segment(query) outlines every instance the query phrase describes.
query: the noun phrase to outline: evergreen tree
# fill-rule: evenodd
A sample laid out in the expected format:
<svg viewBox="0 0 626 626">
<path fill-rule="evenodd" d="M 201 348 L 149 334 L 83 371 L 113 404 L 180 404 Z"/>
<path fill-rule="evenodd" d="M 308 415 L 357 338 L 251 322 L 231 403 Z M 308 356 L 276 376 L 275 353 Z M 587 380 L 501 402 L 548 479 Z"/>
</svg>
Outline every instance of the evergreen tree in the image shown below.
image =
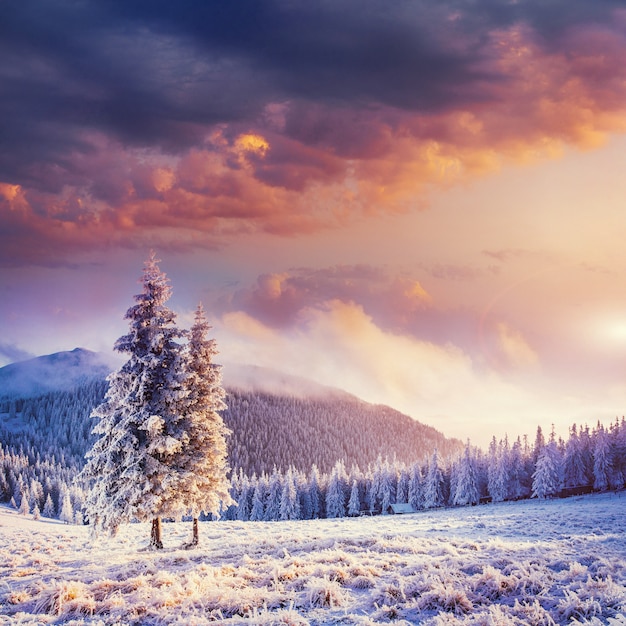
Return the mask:
<svg viewBox="0 0 626 626">
<path fill-rule="evenodd" d="M 251 498 L 252 490 L 250 482 L 247 476 L 242 476 L 240 491 L 237 498 L 237 510 L 236 519 L 240 521 L 247 521 L 250 519 L 251 503 Z"/>
<path fill-rule="evenodd" d="M 305 472 L 296 472 L 294 471 L 296 491 L 297 491 L 300 509 L 300 519 L 307 520 L 312 518 L 312 505 L 308 481 Z"/>
<path fill-rule="evenodd" d="M 454 495 L 453 504 L 458 505 L 477 504 L 479 499 L 479 494 L 476 481 L 476 473 L 471 453 L 470 444 L 468 440 L 464 452 L 457 465 L 457 472 L 456 487 Z"/>
<path fill-rule="evenodd" d="M 401 503 L 408 503 L 408 496 L 410 477 L 409 473 L 404 466 L 400 471 L 400 472 L 397 484 L 396 493 L 396 502 Z"/>
<path fill-rule="evenodd" d="M 540 454 L 543 450 L 545 446 L 545 440 L 542 429 L 539 425 L 537 428 L 535 442 L 532 451 L 532 461 L 535 466 Z"/>
<path fill-rule="evenodd" d="M 386 515 L 391 504 L 396 502 L 396 480 L 395 471 L 386 459 L 381 472 L 381 479 L 378 492 L 382 514 Z"/>
<path fill-rule="evenodd" d="M 322 499 L 320 487 L 319 471 L 316 465 L 314 464 L 311 469 L 310 477 L 308 485 L 309 496 L 311 504 L 311 519 L 319 519 L 322 515 Z"/>
<path fill-rule="evenodd" d="M 42 513 L 43 516 L 49 518 L 55 518 L 55 510 L 53 502 L 51 497 L 49 493 L 48 494 L 45 501 L 44 507 Z"/>
<path fill-rule="evenodd" d="M 333 470 L 328 485 L 326 495 L 326 518 L 337 518 L 344 517 L 346 513 L 345 507 L 343 487 L 342 486 L 341 468 L 340 468 L 338 463 Z"/>
<path fill-rule="evenodd" d="M 445 481 L 443 473 L 441 458 L 437 449 L 435 449 L 430 459 L 424 487 L 424 508 L 434 508 L 443 506 L 445 503 Z"/>
<path fill-rule="evenodd" d="M 358 483 L 356 479 L 354 479 L 352 485 L 350 497 L 348 505 L 348 516 L 355 516 L 359 515 L 361 506 L 360 508 L 359 488 Z"/>
<path fill-rule="evenodd" d="M 571 428 L 570 435 L 565 448 L 564 467 L 564 482 L 566 487 L 575 487 L 585 485 L 587 481 L 581 443 L 577 430 L 576 423 Z"/>
<path fill-rule="evenodd" d="M 509 468 L 508 495 L 509 498 L 516 500 L 526 495 L 524 487 L 524 463 L 522 453 L 522 443 L 518 436 L 511 449 Z"/>
<path fill-rule="evenodd" d="M 25 516 L 29 514 L 30 513 L 30 509 L 29 500 L 26 494 L 24 493 L 21 497 L 21 501 L 19 510 L 20 514 L 21 514 Z"/>
<path fill-rule="evenodd" d="M 32 514 L 34 520 L 39 520 L 41 516 L 41 513 L 38 505 L 36 503 L 35 505 Z"/>
<path fill-rule="evenodd" d="M 131 355 L 127 362 L 116 372 L 109 376 L 109 388 L 102 404 L 92 412 L 99 421 L 93 432 L 100 437 L 86 456 L 87 460 L 82 476 L 91 487 L 85 503 L 90 522 L 114 533 L 120 524 L 132 520 L 152 520 L 150 546 L 162 549 L 161 516 L 177 516 L 185 512 L 179 489 L 181 475 L 171 467 L 180 460 L 181 449 L 189 440 L 183 408 L 188 391 L 181 345 L 177 341 L 185 334 L 175 326 L 176 315 L 165 304 L 172 293 L 166 275 L 159 269 L 154 252 L 145 265 L 142 280 L 143 292 L 135 296 L 136 304 L 128 310 L 125 317 L 130 321 L 130 332 L 116 341 L 115 350 Z"/>
<path fill-rule="evenodd" d="M 408 495 L 408 503 L 416 510 L 423 508 L 423 478 L 421 468 L 419 463 L 415 463 L 411 466 L 410 473 L 410 477 Z"/>
<path fill-rule="evenodd" d="M 184 434 L 183 444 L 175 458 L 170 461 L 172 469 L 179 475 L 175 490 L 179 497 L 180 505 L 193 517 L 193 531 L 190 546 L 198 545 L 198 518 L 201 513 L 218 514 L 221 506 L 227 506 L 232 503 L 229 491 L 226 436 L 228 431 L 219 412 L 226 408 L 224 401 L 225 393 L 221 384 L 221 368 L 212 362 L 217 353 L 215 340 L 206 338 L 210 327 L 206 319 L 202 305 L 198 305 L 184 360 L 186 372 L 185 385 L 187 394 L 185 399 L 182 426 Z"/>
<path fill-rule="evenodd" d="M 300 519 L 300 506 L 293 469 L 289 468 L 285 476 L 281 495 L 280 510 L 280 520 L 295 520 Z"/>
<path fill-rule="evenodd" d="M 269 490 L 267 498 L 265 514 L 265 520 L 268 521 L 280 520 L 280 505 L 282 494 L 282 474 L 275 468 L 270 478 L 269 485 Z"/>
<path fill-rule="evenodd" d="M 533 475 L 532 494 L 533 497 L 544 498 L 555 494 L 559 491 L 561 482 L 560 452 L 554 439 L 552 438 L 549 443 L 545 445 L 539 454 L 535 471 Z"/>
<path fill-rule="evenodd" d="M 611 450 L 612 462 L 612 467 L 610 483 L 612 488 L 619 489 L 623 487 L 626 483 L 626 423 L 623 416 L 621 422 L 617 417 L 615 422 L 610 429 Z"/>
<path fill-rule="evenodd" d="M 601 491 L 608 489 L 610 485 L 610 481 L 612 465 L 611 454 L 611 448 L 608 434 L 599 422 L 595 435 L 594 458 L 594 489 Z"/>
<path fill-rule="evenodd" d="M 66 524 L 72 524 L 74 520 L 74 512 L 69 492 L 70 491 L 66 491 L 62 499 L 62 504 L 59 519 Z"/>
<path fill-rule="evenodd" d="M 255 486 L 252 501 L 252 506 L 250 514 L 250 521 L 260 521 L 264 520 L 265 510 L 265 502 L 267 495 L 268 486 L 266 477 L 262 476 L 257 482 Z"/>
</svg>

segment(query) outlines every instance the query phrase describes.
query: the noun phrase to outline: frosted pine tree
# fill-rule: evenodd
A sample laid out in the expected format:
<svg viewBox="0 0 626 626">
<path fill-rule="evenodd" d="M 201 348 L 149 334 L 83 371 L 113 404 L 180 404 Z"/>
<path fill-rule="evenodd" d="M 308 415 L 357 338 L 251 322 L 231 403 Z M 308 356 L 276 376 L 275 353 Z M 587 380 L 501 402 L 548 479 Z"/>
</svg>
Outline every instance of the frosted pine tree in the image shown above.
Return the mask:
<svg viewBox="0 0 626 626">
<path fill-rule="evenodd" d="M 49 492 L 45 501 L 44 507 L 42 513 L 43 516 L 49 518 L 55 518 L 55 510 L 53 502 Z"/>
<path fill-rule="evenodd" d="M 626 421 L 623 416 L 621 421 L 618 418 L 610 427 L 610 434 L 612 462 L 612 467 L 610 483 L 611 487 L 618 489 L 623 487 L 626 483 Z"/>
<path fill-rule="evenodd" d="M 456 487 L 454 495 L 453 504 L 458 505 L 477 504 L 479 499 L 479 494 L 476 479 L 476 470 L 474 466 L 474 461 L 472 457 L 470 444 L 468 440 L 463 454 L 458 463 L 457 468 L 457 478 Z"/>
<path fill-rule="evenodd" d="M 269 521 L 280 520 L 280 505 L 282 494 L 282 475 L 275 467 L 270 478 L 265 511 L 265 520 Z"/>
<path fill-rule="evenodd" d="M 336 464 L 329 480 L 326 495 L 326 518 L 337 518 L 344 517 L 346 513 L 345 507 L 344 494 L 342 485 L 341 468 L 338 463 Z"/>
<path fill-rule="evenodd" d="M 298 496 L 293 468 L 290 467 L 287 472 L 284 478 L 283 487 L 281 495 L 280 508 L 280 520 L 295 520 L 300 519 L 300 505 Z"/>
<path fill-rule="evenodd" d="M 553 438 L 549 443 L 544 446 L 539 452 L 535 471 L 533 474 L 532 493 L 532 497 L 543 498 L 556 494 L 560 488 L 561 479 L 560 454 L 556 443 Z"/>
<path fill-rule="evenodd" d="M 594 489 L 601 491 L 608 489 L 610 485 L 611 468 L 612 468 L 610 440 L 607 433 L 602 425 L 598 423 L 595 435 L 594 460 Z"/>
<path fill-rule="evenodd" d="M 237 508 L 236 519 L 240 521 L 248 521 L 250 517 L 252 493 L 253 488 L 250 483 L 250 481 L 247 476 L 243 476 L 241 480 L 241 487 L 237 499 Z"/>
<path fill-rule="evenodd" d="M 577 430 L 576 423 L 571 428 L 569 438 L 566 447 L 564 462 L 564 481 L 566 487 L 575 487 L 585 485 L 587 481 L 581 443 Z"/>
<path fill-rule="evenodd" d="M 319 482 L 320 482 L 319 475 L 319 470 L 315 464 L 311 467 L 311 471 L 308 486 L 309 495 L 311 504 L 311 518 L 316 519 L 320 518 L 322 514 L 322 497 Z"/>
<path fill-rule="evenodd" d="M 442 468 L 442 463 L 441 458 L 437 449 L 435 449 L 431 457 L 424 483 L 424 508 L 434 508 L 443 506 L 445 503 L 445 481 Z"/>
<path fill-rule="evenodd" d="M 419 463 L 414 463 L 410 469 L 410 476 L 408 492 L 408 503 L 416 510 L 423 508 L 423 478 L 421 468 Z"/>
<path fill-rule="evenodd" d="M 26 493 L 23 493 L 21 497 L 21 501 L 19 510 L 20 514 L 25 516 L 29 514 L 30 512 L 30 508 L 29 499 Z"/>
<path fill-rule="evenodd" d="M 201 513 L 211 513 L 217 515 L 222 507 L 232 504 L 229 489 L 226 437 L 229 433 L 220 414 L 226 407 L 224 402 L 225 392 L 222 387 L 221 368 L 212 361 L 218 353 L 215 340 L 207 337 L 210 329 L 202 305 L 198 305 L 185 354 L 185 387 L 187 392 L 184 403 L 182 426 L 185 433 L 183 444 L 172 463 L 172 468 L 177 474 L 176 490 L 179 494 L 180 505 L 193 517 L 192 539 L 189 546 L 199 545 L 198 518 Z"/>
<path fill-rule="evenodd" d="M 268 485 L 266 476 L 264 474 L 256 483 L 252 499 L 252 506 L 250 514 L 250 521 L 263 521 L 265 513 L 265 502 L 267 495 Z"/>
<path fill-rule="evenodd" d="M 386 459 L 381 474 L 381 480 L 378 495 L 380 499 L 382 515 L 386 515 L 391 504 L 396 502 L 396 474 L 395 470 Z"/>
<path fill-rule="evenodd" d="M 494 502 L 499 502 L 503 501 L 507 498 L 509 490 L 510 475 L 509 468 L 510 452 L 507 439 L 503 442 L 502 440 L 498 443 L 495 457 L 492 457 L 490 448 L 488 490 Z M 490 465 L 493 461 L 493 467 Z"/>
<path fill-rule="evenodd" d="M 121 523 L 136 519 L 140 521 L 152 520 L 150 547 L 161 548 L 161 516 L 177 516 L 184 513 L 179 490 L 180 473 L 172 470 L 173 463 L 179 461 L 181 449 L 189 440 L 181 407 L 187 393 L 182 347 L 178 342 L 185 334 L 175 326 L 176 315 L 166 305 L 172 291 L 166 276 L 160 269 L 154 252 L 145 264 L 142 280 L 143 292 L 135 296 L 136 304 L 127 311 L 125 318 L 129 320 L 130 332 L 116 341 L 115 350 L 129 355 L 129 359 L 120 369 L 109 376 L 109 387 L 104 400 L 91 414 L 100 420 L 92 432 L 100 437 L 86 456 L 87 462 L 81 474 L 90 486 L 85 505 L 90 524 L 114 533 Z"/>
<path fill-rule="evenodd" d="M 359 515 L 360 511 L 360 505 L 359 492 L 358 481 L 354 478 L 352 485 L 350 497 L 348 505 L 348 516 L 355 516 Z"/>
<path fill-rule="evenodd" d="M 66 524 L 72 524 L 74 521 L 74 512 L 70 496 L 69 491 L 66 491 L 63 496 L 62 501 L 61 510 L 59 515 L 59 519 Z"/>
<path fill-rule="evenodd" d="M 295 477 L 295 483 L 300 506 L 300 519 L 307 520 L 313 517 L 312 511 L 313 511 L 310 492 L 307 478 L 305 472 L 298 472 Z"/>
<path fill-rule="evenodd" d="M 523 483 L 524 479 L 524 464 L 522 454 L 522 447 L 521 440 L 518 436 L 511 449 L 509 464 L 508 496 L 513 499 L 518 499 L 525 495 L 525 491 Z"/>
<path fill-rule="evenodd" d="M 396 492 L 396 502 L 401 503 L 408 503 L 408 494 L 409 484 L 410 478 L 408 470 L 403 466 L 398 477 Z"/>
</svg>

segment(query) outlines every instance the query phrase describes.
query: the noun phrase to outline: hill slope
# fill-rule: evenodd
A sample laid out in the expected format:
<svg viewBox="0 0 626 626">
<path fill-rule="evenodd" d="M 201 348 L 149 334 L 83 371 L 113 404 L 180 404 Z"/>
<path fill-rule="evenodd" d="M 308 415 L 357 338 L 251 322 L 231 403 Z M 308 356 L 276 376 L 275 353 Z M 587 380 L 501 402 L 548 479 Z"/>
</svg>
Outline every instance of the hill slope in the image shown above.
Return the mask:
<svg viewBox="0 0 626 626">
<path fill-rule="evenodd" d="M 110 371 L 110 367 L 99 354 L 79 347 L 71 351 L 56 353 L 11 364 L 0 368 L 0 396 L 11 396 L 24 397 L 36 395 L 51 391 L 59 391 L 70 390 L 89 381 L 104 379 Z"/>
<path fill-rule="evenodd" d="M 229 387 L 224 420 L 232 432 L 229 442 L 231 466 L 235 469 L 241 468 L 246 474 L 270 472 L 274 466 L 285 471 L 290 465 L 307 472 L 313 463 L 322 471 L 329 471 L 337 460 L 343 459 L 348 467 L 355 463 L 364 468 L 380 454 L 410 463 L 423 458 L 437 446 L 444 455 L 460 448 L 460 442 L 448 439 L 433 428 L 424 425 L 389 407 L 372 405 L 343 392 L 329 389 L 268 372 L 266 388 L 277 389 L 277 380 L 289 390 L 289 394 Z M 60 353 L 0 368 L 0 440 L 6 448 L 59 457 L 63 453 L 67 462 L 80 467 L 85 452 L 93 444 L 90 432 L 93 424 L 89 417 L 91 411 L 102 399 L 106 390 L 105 375 L 108 371 L 96 354 L 78 349 L 68 353 Z M 60 388 L 52 390 L 57 381 Z"/>
</svg>

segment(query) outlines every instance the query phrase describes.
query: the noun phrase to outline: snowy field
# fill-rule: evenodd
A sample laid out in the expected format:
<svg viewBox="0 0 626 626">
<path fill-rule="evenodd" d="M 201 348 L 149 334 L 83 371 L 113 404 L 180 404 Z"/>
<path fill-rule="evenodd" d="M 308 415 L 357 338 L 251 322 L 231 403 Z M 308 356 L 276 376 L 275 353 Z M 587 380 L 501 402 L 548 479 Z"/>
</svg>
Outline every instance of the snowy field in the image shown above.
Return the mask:
<svg viewBox="0 0 626 626">
<path fill-rule="evenodd" d="M 190 524 L 164 524 L 164 551 L 145 551 L 150 528 L 143 523 L 124 527 L 116 538 L 90 542 L 87 527 L 67 526 L 53 521 L 28 519 L 7 508 L 0 508 L 0 624 L 231 624 L 450 624 L 503 625 L 599 624 L 626 625 L 626 492 L 549 501 L 532 501 L 433 511 L 400 516 L 289 522 L 225 522 L 200 524 L 202 546 L 191 551 L 179 548 L 190 532 Z"/>
</svg>

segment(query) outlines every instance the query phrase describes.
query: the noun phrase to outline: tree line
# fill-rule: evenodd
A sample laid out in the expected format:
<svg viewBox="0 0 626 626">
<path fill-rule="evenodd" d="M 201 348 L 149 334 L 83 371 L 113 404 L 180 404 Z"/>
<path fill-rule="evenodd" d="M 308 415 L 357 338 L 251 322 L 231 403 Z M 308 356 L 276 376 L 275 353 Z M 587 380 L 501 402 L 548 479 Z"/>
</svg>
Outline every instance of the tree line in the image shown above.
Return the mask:
<svg viewBox="0 0 626 626">
<path fill-rule="evenodd" d="M 532 443 L 528 437 L 519 437 L 511 444 L 506 437 L 498 441 L 494 437 L 486 451 L 467 443 L 460 453 L 443 456 L 438 449 L 411 463 L 380 455 L 375 461 L 362 467 L 354 463 L 349 466 L 341 459 L 327 472 L 321 472 L 315 464 L 307 472 L 293 467 L 249 474 L 241 468 L 231 474 L 228 490 L 235 504 L 219 507 L 218 515 L 203 515 L 201 519 L 218 519 L 264 521 L 334 517 L 387 512 L 391 504 L 408 503 L 416 510 L 531 498 L 545 498 L 585 491 L 623 490 L 626 482 L 626 420 L 622 417 L 606 426 L 598 422 L 594 428 L 571 426 L 567 440 L 557 438 L 553 431 L 546 439 L 540 426 Z M 10 451 L 0 442 L 0 499 L 27 513 L 58 518 L 68 522 L 82 522 L 85 514 L 85 489 L 75 481 L 77 466 L 61 454 L 43 455 L 34 451 Z"/>
<path fill-rule="evenodd" d="M 460 506 L 529 498 L 547 498 L 579 492 L 602 491 L 623 489 L 626 481 L 626 420 L 622 418 L 614 421 L 608 428 L 599 423 L 595 428 L 572 426 L 567 441 L 556 437 L 553 430 L 546 442 L 540 426 L 532 446 L 527 437 L 518 437 L 511 445 L 506 437 L 498 442 L 493 438 L 488 450 L 484 451 L 468 443 L 460 454 L 445 459 L 436 448 L 426 459 L 409 464 L 381 457 L 364 469 L 355 464 L 348 471 L 343 460 L 338 461 L 330 473 L 321 474 L 315 465 L 308 474 L 290 467 L 286 472 L 276 469 L 269 474 L 247 476 L 242 471 L 232 477 L 231 494 L 236 503 L 225 509 L 222 514 L 225 519 L 245 521 L 264 521 L 345 517 L 366 514 L 387 514 L 394 504 L 407 504 L 416 511 L 447 506 Z"/>
</svg>

